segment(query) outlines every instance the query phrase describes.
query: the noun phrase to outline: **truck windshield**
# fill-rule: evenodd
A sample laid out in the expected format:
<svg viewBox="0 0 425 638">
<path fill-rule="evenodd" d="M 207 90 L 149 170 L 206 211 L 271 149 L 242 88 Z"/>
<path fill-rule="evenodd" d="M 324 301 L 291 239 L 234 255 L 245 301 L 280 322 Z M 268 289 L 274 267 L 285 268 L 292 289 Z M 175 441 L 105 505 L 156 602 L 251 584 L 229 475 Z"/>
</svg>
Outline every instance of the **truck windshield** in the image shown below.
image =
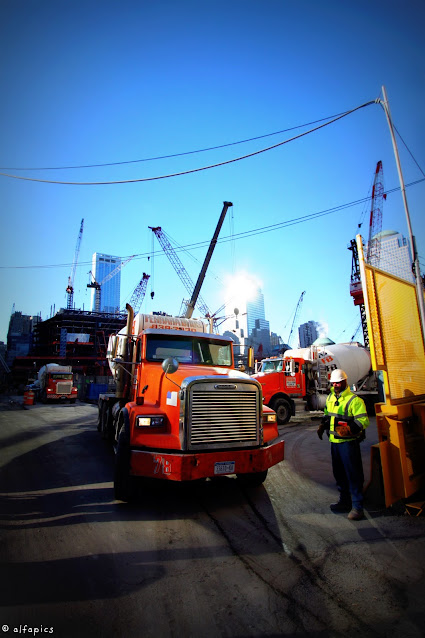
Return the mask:
<svg viewBox="0 0 425 638">
<path fill-rule="evenodd" d="M 146 354 L 147 361 L 162 361 L 168 357 L 173 357 L 182 363 L 210 365 L 217 366 L 226 366 L 228 367 L 232 365 L 232 357 L 231 344 L 226 341 L 221 342 L 216 340 L 212 341 L 196 337 L 169 337 L 165 335 L 151 335 L 147 337 Z"/>
<path fill-rule="evenodd" d="M 58 374 L 54 373 L 55 374 L 51 374 L 52 379 L 59 380 L 72 380 L 73 376 L 72 373 L 67 374 L 67 373 Z"/>
<path fill-rule="evenodd" d="M 261 363 L 261 367 L 260 371 L 264 373 L 279 372 L 281 372 L 283 368 L 283 362 L 280 358 L 280 360 L 275 360 L 269 361 L 271 360 L 264 361 Z"/>
</svg>

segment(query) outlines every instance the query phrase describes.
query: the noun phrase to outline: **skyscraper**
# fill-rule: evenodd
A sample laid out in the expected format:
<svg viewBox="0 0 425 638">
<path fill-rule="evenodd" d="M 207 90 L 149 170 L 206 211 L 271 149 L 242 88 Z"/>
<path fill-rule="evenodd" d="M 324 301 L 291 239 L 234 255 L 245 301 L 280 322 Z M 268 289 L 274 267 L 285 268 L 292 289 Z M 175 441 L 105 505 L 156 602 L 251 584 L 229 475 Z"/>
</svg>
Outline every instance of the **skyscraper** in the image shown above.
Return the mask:
<svg viewBox="0 0 425 638">
<path fill-rule="evenodd" d="M 400 233 L 396 231 L 389 230 L 379 233 L 381 247 L 380 248 L 380 259 L 377 267 L 387 272 L 411 282 L 414 283 L 415 279 L 412 270 L 412 263 L 413 259 L 411 255 L 410 247 L 407 239 Z"/>
<path fill-rule="evenodd" d="M 236 319 L 236 328 L 232 331 L 237 338 L 241 346 L 253 345 L 256 356 L 267 356 L 271 354 L 270 326 L 268 321 L 265 319 L 264 296 L 260 288 L 256 285 L 254 291 L 250 296 L 250 300 L 246 300 L 242 298 L 238 299 L 236 303 L 239 312 Z M 229 312 L 231 307 L 228 307 Z"/>
<path fill-rule="evenodd" d="M 120 311 L 120 280 L 121 274 L 120 270 L 108 280 L 102 283 L 105 278 L 114 270 L 121 265 L 121 258 L 100 253 L 94 253 L 92 260 L 92 271 L 95 281 L 101 285 L 100 292 L 100 311 L 105 312 L 114 313 Z M 96 291 L 92 287 L 91 306 L 93 312 L 95 309 L 95 295 Z"/>
<path fill-rule="evenodd" d="M 303 348 L 308 347 L 318 338 L 320 325 L 318 322 L 313 321 L 309 321 L 300 325 L 298 329 L 300 347 Z"/>
</svg>

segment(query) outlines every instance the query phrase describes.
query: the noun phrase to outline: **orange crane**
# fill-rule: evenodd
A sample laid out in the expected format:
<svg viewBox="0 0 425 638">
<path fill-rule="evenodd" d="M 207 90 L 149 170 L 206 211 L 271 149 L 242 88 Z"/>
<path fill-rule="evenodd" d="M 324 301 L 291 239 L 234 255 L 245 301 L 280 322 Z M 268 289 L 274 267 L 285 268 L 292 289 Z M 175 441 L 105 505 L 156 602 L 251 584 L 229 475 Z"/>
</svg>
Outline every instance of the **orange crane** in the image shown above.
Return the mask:
<svg viewBox="0 0 425 638">
<path fill-rule="evenodd" d="M 67 301 L 67 309 L 73 309 L 74 280 L 76 268 L 78 261 L 79 254 L 82 236 L 83 235 L 84 217 L 81 221 L 80 228 L 77 240 L 75 252 L 70 275 L 68 278 L 68 285 L 66 289 L 66 292 L 68 296 Z"/>
<path fill-rule="evenodd" d="M 367 247 L 366 260 L 368 263 L 376 267 L 379 265 L 380 257 L 380 235 L 382 228 L 382 209 L 383 201 L 386 197 L 383 186 L 383 174 L 382 161 L 378 161 L 375 172 L 374 182 L 372 190 L 370 219 L 369 224 L 369 234 Z M 369 338 L 367 326 L 366 310 L 365 308 L 360 273 L 360 268 L 356 240 L 352 239 L 348 248 L 352 251 L 352 267 L 350 289 L 350 295 L 353 297 L 354 305 L 359 306 L 364 340 L 364 345 L 369 348 Z"/>
</svg>

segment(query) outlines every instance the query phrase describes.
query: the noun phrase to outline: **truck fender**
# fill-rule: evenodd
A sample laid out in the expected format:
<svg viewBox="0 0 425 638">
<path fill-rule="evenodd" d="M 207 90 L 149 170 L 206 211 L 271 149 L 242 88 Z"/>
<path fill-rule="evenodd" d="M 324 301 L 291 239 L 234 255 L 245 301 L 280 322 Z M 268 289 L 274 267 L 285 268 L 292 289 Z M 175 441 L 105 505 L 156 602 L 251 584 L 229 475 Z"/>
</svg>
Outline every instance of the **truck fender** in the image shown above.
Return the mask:
<svg viewBox="0 0 425 638">
<path fill-rule="evenodd" d="M 283 425 L 289 421 L 291 417 L 295 415 L 295 403 L 292 398 L 284 393 L 277 393 L 273 395 L 267 404 L 270 407 L 276 412 L 277 416 L 278 425 Z"/>
</svg>

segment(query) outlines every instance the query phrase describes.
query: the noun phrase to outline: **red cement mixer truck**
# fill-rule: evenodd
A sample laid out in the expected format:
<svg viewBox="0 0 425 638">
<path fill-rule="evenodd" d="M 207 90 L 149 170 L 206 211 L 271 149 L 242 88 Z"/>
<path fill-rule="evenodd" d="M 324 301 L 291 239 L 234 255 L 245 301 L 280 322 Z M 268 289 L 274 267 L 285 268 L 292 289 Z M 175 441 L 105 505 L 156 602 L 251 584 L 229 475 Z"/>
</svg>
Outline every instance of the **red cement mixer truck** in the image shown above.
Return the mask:
<svg viewBox="0 0 425 638">
<path fill-rule="evenodd" d="M 304 399 L 306 410 L 321 410 L 325 407 L 326 398 L 330 390 L 329 380 L 332 369 L 341 368 L 347 373 L 348 383 L 358 395 L 363 398 L 369 411 L 378 399 L 378 393 L 376 376 L 371 369 L 371 360 L 369 351 L 358 343 L 348 343 L 287 350 L 282 356 L 263 359 L 260 363 L 256 373 L 252 377 L 258 381 L 262 388 L 264 403 L 275 411 L 279 425 L 286 424 L 295 413 L 295 399 Z"/>
</svg>

